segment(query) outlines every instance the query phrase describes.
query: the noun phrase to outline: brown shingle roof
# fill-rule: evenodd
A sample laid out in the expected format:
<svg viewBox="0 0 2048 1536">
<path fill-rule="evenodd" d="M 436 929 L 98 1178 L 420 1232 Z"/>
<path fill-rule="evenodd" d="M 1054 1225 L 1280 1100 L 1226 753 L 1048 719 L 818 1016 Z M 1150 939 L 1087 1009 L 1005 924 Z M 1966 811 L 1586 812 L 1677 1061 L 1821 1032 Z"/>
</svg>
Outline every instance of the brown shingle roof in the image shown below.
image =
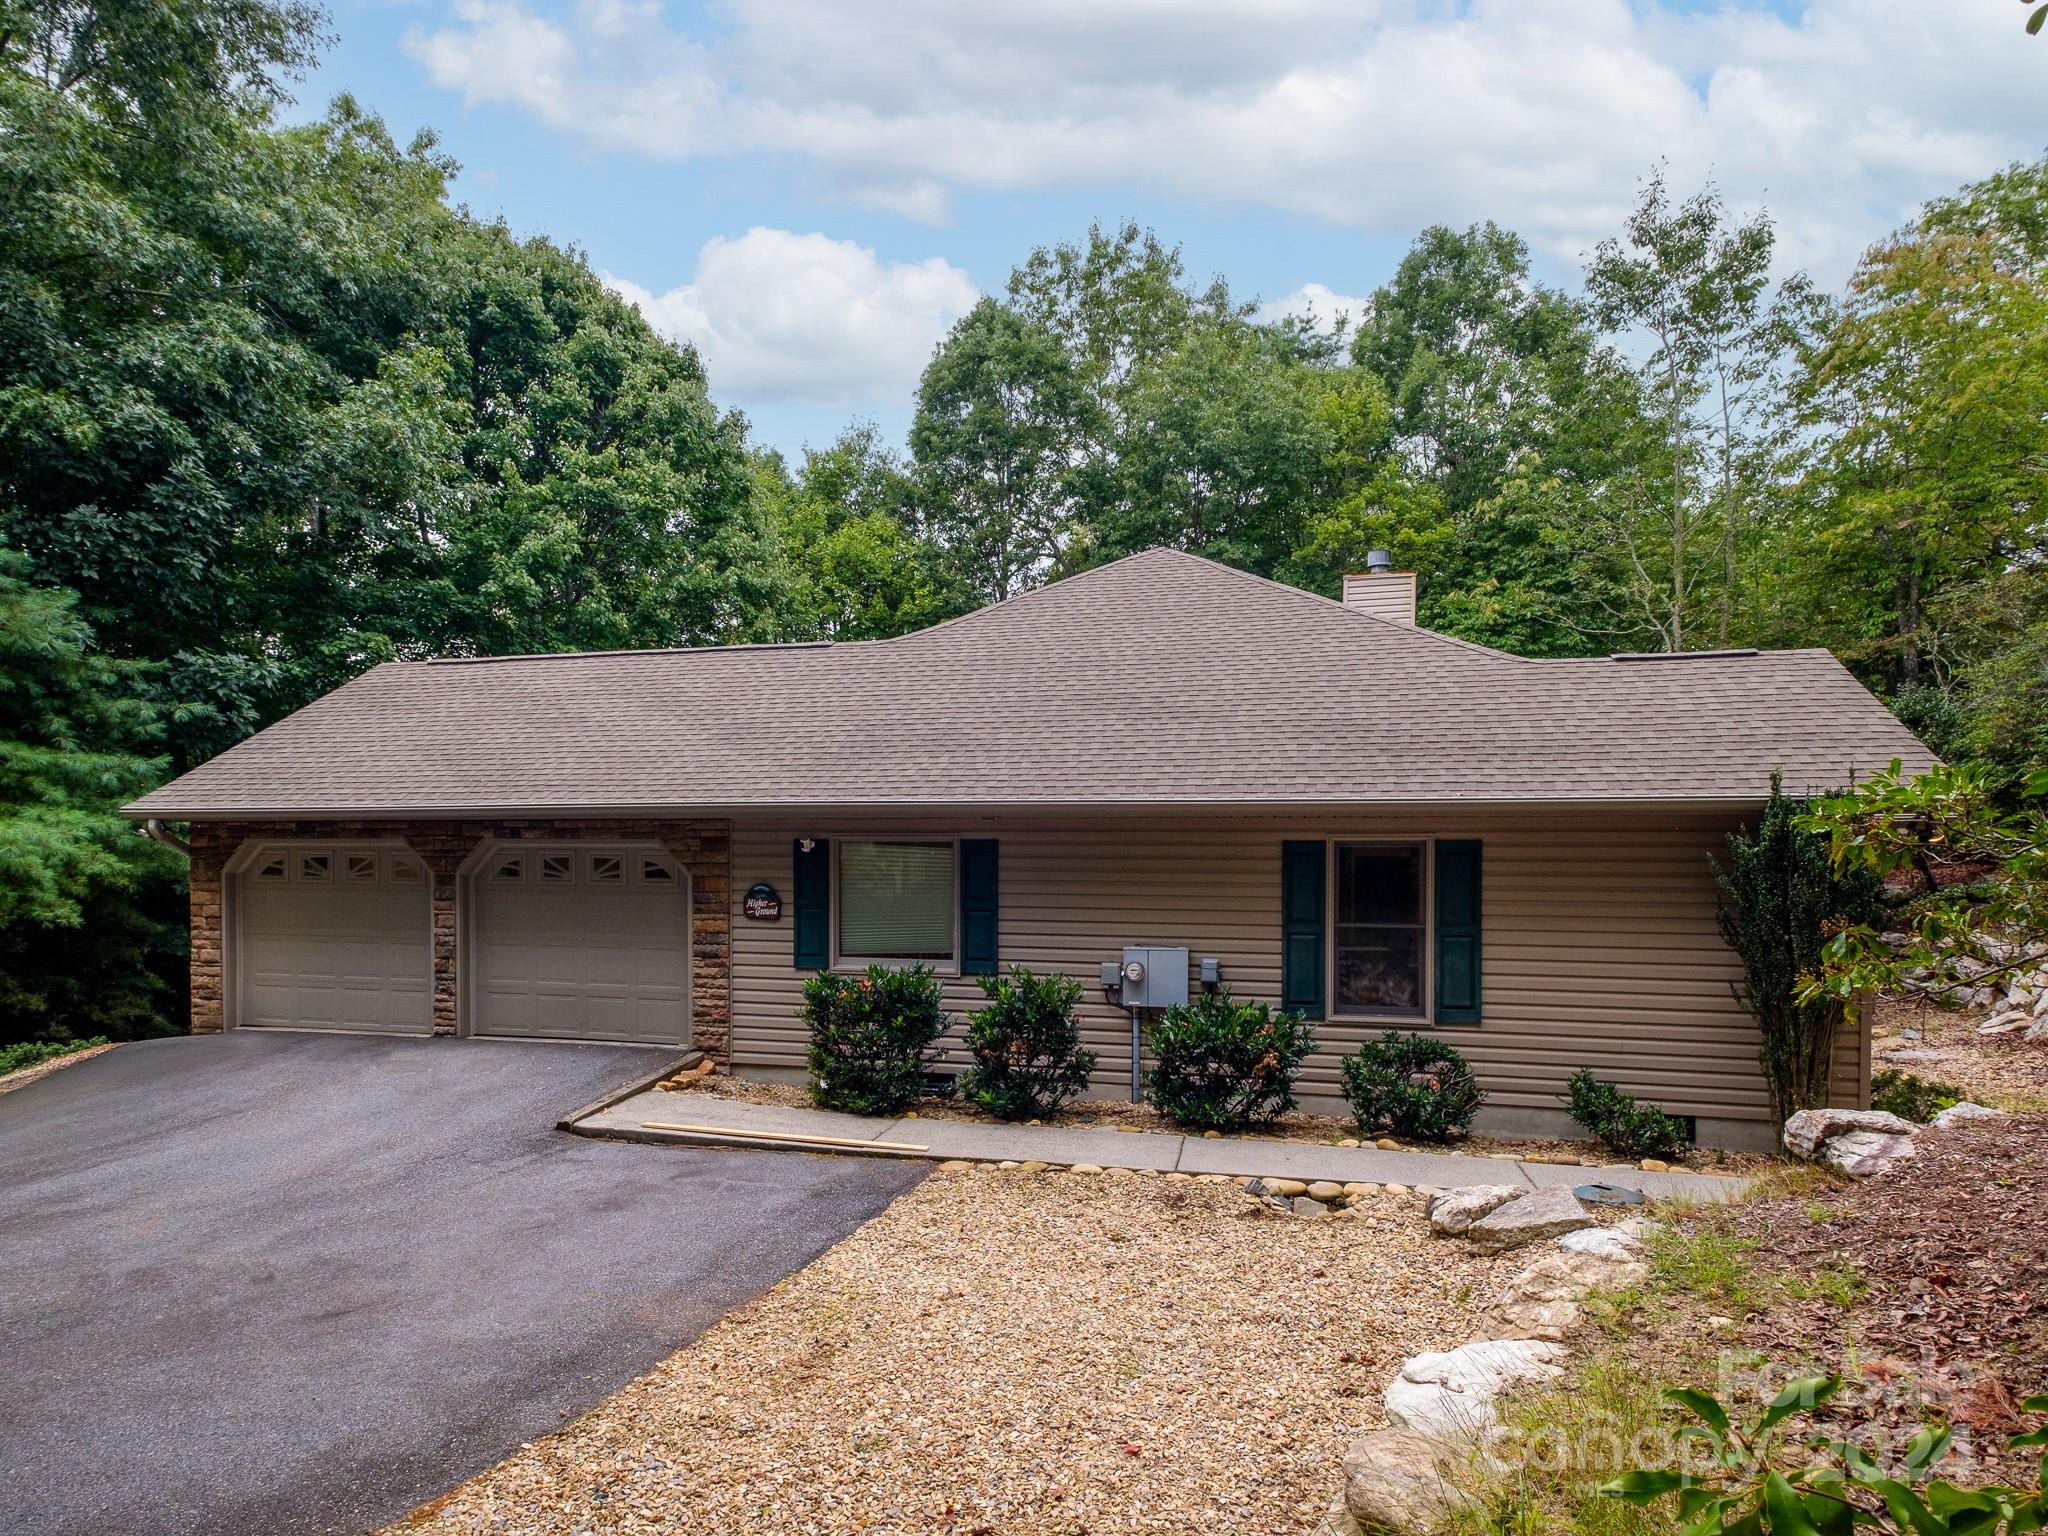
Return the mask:
<svg viewBox="0 0 2048 1536">
<path fill-rule="evenodd" d="M 128 807 L 131 814 L 186 819 L 263 815 L 710 810 L 758 805 L 1344 804 L 1548 801 L 1756 801 L 1779 766 L 1792 790 L 1831 788 L 1901 757 L 1912 768 L 1932 762 L 1928 751 L 1825 650 L 1632 659 L 1530 660 L 1363 615 L 1337 603 L 1182 553 L 1154 549 L 915 634 L 880 642 L 702 649 L 383 664 Z"/>
</svg>

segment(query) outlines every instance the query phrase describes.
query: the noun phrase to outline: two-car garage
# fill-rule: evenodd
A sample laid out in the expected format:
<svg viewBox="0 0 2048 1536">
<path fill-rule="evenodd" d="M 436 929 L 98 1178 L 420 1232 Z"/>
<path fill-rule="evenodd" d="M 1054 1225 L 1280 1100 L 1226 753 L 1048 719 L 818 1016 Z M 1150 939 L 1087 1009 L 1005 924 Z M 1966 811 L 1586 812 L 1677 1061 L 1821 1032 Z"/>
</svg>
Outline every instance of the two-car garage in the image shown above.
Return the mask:
<svg viewBox="0 0 2048 1536">
<path fill-rule="evenodd" d="M 489 847 L 467 862 L 456 885 L 457 1007 L 460 1034 L 680 1044 L 689 1042 L 691 929 L 688 873 L 664 850 L 636 846 L 515 844 Z M 230 1020 L 238 1026 L 423 1034 L 433 1031 L 433 896 L 426 866 L 409 848 L 310 842 L 259 846 L 239 855 L 229 872 Z"/>
</svg>

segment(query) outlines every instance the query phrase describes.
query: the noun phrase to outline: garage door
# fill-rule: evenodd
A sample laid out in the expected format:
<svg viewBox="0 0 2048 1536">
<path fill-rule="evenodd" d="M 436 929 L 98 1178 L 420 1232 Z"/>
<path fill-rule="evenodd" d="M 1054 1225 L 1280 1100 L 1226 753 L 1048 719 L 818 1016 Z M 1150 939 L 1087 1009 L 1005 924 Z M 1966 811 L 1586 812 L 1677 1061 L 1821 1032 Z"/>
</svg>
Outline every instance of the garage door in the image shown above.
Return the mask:
<svg viewBox="0 0 2048 1536">
<path fill-rule="evenodd" d="M 474 873 L 471 957 L 475 1033 L 678 1044 L 689 1041 L 689 903 L 685 872 L 663 853 L 631 849 L 525 847 L 495 852 Z"/>
<path fill-rule="evenodd" d="M 239 1025 L 373 1032 L 431 1033 L 431 897 L 423 866 L 408 853 L 327 845 L 264 847 L 242 873 L 237 896 L 241 986 L 236 1018 Z"/>
</svg>

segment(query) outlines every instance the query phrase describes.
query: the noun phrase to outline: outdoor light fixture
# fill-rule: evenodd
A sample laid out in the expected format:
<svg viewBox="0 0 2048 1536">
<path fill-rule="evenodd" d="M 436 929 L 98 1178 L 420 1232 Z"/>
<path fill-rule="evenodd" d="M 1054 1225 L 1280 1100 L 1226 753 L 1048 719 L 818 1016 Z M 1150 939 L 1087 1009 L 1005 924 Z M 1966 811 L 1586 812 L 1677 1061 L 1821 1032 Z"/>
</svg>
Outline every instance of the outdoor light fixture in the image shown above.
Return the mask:
<svg viewBox="0 0 2048 1536">
<path fill-rule="evenodd" d="M 815 851 L 816 844 L 814 839 L 806 837 L 799 840 L 798 846 L 802 852 L 808 854 Z"/>
</svg>

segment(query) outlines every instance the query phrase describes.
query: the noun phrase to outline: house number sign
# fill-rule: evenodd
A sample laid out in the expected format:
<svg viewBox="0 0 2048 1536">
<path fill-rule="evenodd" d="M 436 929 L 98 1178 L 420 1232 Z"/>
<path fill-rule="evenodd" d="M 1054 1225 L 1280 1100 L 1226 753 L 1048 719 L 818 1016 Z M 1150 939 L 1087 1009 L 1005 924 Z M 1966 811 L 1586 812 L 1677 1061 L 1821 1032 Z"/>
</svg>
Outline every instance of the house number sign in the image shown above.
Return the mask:
<svg viewBox="0 0 2048 1536">
<path fill-rule="evenodd" d="M 782 909 L 782 901 L 776 889 L 768 883 L 756 883 L 747 890 L 743 899 L 743 915 L 750 920 L 772 921 L 779 919 Z"/>
</svg>

